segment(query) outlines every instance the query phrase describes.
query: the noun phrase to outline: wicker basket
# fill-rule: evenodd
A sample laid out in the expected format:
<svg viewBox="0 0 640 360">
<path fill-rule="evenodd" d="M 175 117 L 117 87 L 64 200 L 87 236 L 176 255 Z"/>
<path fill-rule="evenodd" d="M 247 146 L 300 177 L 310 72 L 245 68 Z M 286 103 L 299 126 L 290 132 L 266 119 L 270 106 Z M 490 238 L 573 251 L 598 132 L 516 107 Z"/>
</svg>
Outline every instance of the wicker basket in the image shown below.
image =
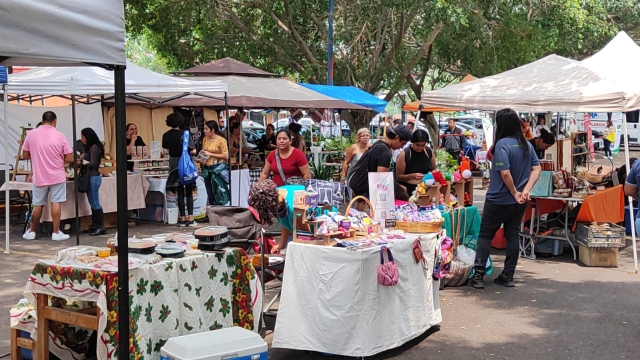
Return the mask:
<svg viewBox="0 0 640 360">
<path fill-rule="evenodd" d="M 355 231 L 355 238 L 367 238 L 371 236 L 381 235 L 381 229 L 380 225 L 371 225 L 370 227 L 373 233 L 369 234 L 369 228 L 361 228 L 352 226 L 351 229 Z M 360 196 L 356 196 L 350 201 L 345 210 L 345 214 L 348 215 L 348 210 L 351 209 L 357 200 L 361 200 L 365 202 L 369 206 L 370 212 L 369 216 L 373 217 L 374 212 L 374 208 L 370 201 L 366 197 Z"/>
<path fill-rule="evenodd" d="M 445 219 L 439 219 L 441 220 L 426 222 L 416 222 L 396 221 L 396 230 L 402 230 L 407 233 L 415 233 L 419 234 L 430 233 L 438 233 L 441 229 Z"/>
</svg>

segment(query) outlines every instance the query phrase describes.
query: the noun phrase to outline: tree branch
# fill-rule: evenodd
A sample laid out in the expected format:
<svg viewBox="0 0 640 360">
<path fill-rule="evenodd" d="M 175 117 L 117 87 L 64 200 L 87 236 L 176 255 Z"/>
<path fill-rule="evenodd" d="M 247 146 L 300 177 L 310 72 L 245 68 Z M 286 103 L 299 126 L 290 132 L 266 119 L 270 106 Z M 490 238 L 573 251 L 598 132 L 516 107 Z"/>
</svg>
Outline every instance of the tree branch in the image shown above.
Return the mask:
<svg viewBox="0 0 640 360">
<path fill-rule="evenodd" d="M 374 49 L 372 58 L 369 64 L 365 78 L 365 88 L 369 87 L 372 75 L 379 58 L 384 47 L 385 41 L 385 37 L 387 33 L 386 28 L 384 25 L 388 16 L 388 11 L 387 8 L 379 18 L 378 25 L 376 32 L 377 34 L 376 45 Z"/>
<path fill-rule="evenodd" d="M 417 64 L 428 52 L 433 42 L 444 26 L 444 24 L 441 20 L 434 28 L 427 39 L 422 45 L 413 58 L 405 66 L 401 71 L 401 75 L 404 77 L 407 75 L 411 74 Z"/>
<path fill-rule="evenodd" d="M 295 28 L 289 6 L 289 0 L 284 0 L 285 14 L 287 15 L 289 26 L 289 32 L 295 41 L 299 46 L 305 55 L 308 62 L 316 67 L 320 67 L 321 65 L 317 59 L 313 54 L 307 45 L 301 37 Z"/>
</svg>

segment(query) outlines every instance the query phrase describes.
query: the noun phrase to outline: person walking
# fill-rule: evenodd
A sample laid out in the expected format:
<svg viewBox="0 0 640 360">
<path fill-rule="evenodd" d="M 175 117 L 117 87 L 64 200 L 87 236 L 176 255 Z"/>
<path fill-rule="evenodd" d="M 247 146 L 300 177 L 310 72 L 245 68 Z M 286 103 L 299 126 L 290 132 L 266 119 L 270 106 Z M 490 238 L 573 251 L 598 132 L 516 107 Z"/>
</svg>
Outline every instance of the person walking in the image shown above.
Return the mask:
<svg viewBox="0 0 640 360">
<path fill-rule="evenodd" d="M 468 280 L 467 284 L 477 289 L 483 289 L 487 259 L 490 253 L 491 242 L 500 227 L 504 225 L 504 232 L 507 242 L 506 256 L 502 274 L 495 279 L 494 283 L 508 287 L 514 287 L 513 279 L 519 255 L 519 231 L 522 218 L 526 209 L 530 191 L 538 179 L 541 169 L 539 160 L 532 146 L 523 135 L 518 115 L 513 109 L 503 109 L 496 112 L 496 142 L 492 149 L 491 183 L 486 195 L 477 245 L 473 277 Z"/>
<path fill-rule="evenodd" d="M 466 141 L 463 132 L 460 128 L 456 126 L 456 123 L 454 119 L 448 119 L 448 128 L 444 132 L 442 136 L 443 138 L 443 146 L 448 153 L 459 163 L 460 163 L 462 151 L 463 151 Z"/>
<path fill-rule="evenodd" d="M 30 228 L 23 235 L 24 240 L 33 240 L 36 236 L 36 230 L 41 218 L 43 209 L 50 196 L 52 223 L 53 228 L 52 241 L 63 241 L 69 239 L 69 235 L 60 231 L 61 203 L 66 202 L 66 180 L 65 163 L 73 163 L 73 151 L 65 135 L 56 129 L 57 117 L 55 113 L 47 110 L 42 117 L 42 126 L 28 132 L 22 147 L 23 153 L 23 159 L 30 159 L 32 163 L 33 174 L 32 179 L 33 183 L 32 200 L 34 207 Z"/>
<path fill-rule="evenodd" d="M 105 152 L 104 147 L 94 130 L 90 128 L 85 128 L 81 130 L 81 141 L 84 146 L 84 154 L 80 164 L 87 169 L 86 176 L 89 176 L 89 185 L 87 193 L 87 197 L 92 210 L 92 223 L 90 228 L 86 231 L 92 236 L 104 235 L 106 231 L 104 224 L 104 213 L 100 203 L 99 192 L 102 182 L 102 177 L 99 171 L 101 160 L 104 156 Z"/>
<path fill-rule="evenodd" d="M 609 159 L 613 159 L 612 155 L 611 146 L 615 139 L 616 134 L 614 126 L 611 119 L 608 119 L 607 122 L 606 127 L 603 132 L 604 137 L 603 138 L 605 157 Z"/>
<path fill-rule="evenodd" d="M 226 139 L 216 133 L 219 133 L 218 122 L 210 120 L 206 122 L 204 127 L 205 137 L 203 140 L 202 153 L 209 158 L 203 165 L 202 173 L 205 183 L 209 205 L 225 205 L 229 199 L 228 168 L 226 165 L 228 158 L 228 151 Z"/>
<path fill-rule="evenodd" d="M 180 129 L 184 122 L 182 114 L 175 112 L 168 115 L 166 119 L 166 125 L 171 129 L 163 134 L 162 141 L 162 148 L 169 150 L 169 156 L 170 174 L 167 180 L 167 187 L 176 188 L 178 205 L 180 216 L 180 227 L 197 226 L 193 218 L 194 201 L 193 196 L 193 187 L 197 185 L 181 185 L 177 169 L 183 150 L 184 131 Z M 188 150 L 190 154 L 195 155 L 196 151 L 192 139 L 188 138 Z M 186 198 L 186 212 L 185 209 L 185 196 Z"/>
<path fill-rule="evenodd" d="M 341 175 L 341 182 L 345 182 L 347 179 L 347 173 L 349 168 L 353 166 L 358 162 L 362 155 L 370 146 L 371 132 L 366 128 L 362 128 L 357 131 L 357 141 L 347 149 L 346 154 L 342 168 Z"/>
</svg>

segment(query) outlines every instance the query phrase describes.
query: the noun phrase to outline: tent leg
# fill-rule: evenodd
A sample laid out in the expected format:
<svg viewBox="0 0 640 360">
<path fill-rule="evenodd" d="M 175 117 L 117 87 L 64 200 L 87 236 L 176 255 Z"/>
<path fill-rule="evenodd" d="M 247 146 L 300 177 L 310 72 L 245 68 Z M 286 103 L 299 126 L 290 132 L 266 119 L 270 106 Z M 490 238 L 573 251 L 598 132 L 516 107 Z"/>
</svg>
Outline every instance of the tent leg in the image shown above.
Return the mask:
<svg viewBox="0 0 640 360">
<path fill-rule="evenodd" d="M 230 141 L 227 140 L 230 138 L 229 123 L 229 118 L 228 97 L 228 93 L 225 93 L 225 122 L 226 134 L 228 150 L 228 156 L 229 178 L 229 185 L 228 183 L 229 191 L 229 205 L 232 206 L 232 196 L 233 196 L 231 188 L 232 180 L 231 157 L 231 146 Z"/>
<path fill-rule="evenodd" d="M 4 83 L 3 88 L 4 114 L 3 121 L 4 119 L 4 131 L 5 137 L 4 141 L 5 159 L 5 253 L 10 254 L 10 196 L 9 181 L 11 180 L 9 166 L 10 159 L 9 154 L 8 113 L 8 85 Z"/>
<path fill-rule="evenodd" d="M 130 335 L 129 320 L 130 309 L 128 305 L 129 304 L 128 261 L 128 214 L 127 181 L 126 142 L 125 71 L 126 66 L 116 66 L 114 71 L 115 93 L 115 117 L 116 133 L 117 207 L 117 229 L 118 255 L 118 302 L 120 305 L 118 311 L 119 339 L 118 344 L 120 350 L 119 355 L 119 360 L 125 360 L 129 358 L 129 353 L 124 349 L 129 349 L 129 339 Z"/>
<path fill-rule="evenodd" d="M 72 110 L 72 122 L 73 144 L 73 156 L 74 160 L 73 167 L 75 176 L 74 177 L 74 189 L 75 211 L 75 218 L 76 240 L 76 245 L 80 244 L 80 235 L 79 206 L 79 196 L 78 189 L 79 181 L 78 176 L 77 139 L 76 106 L 75 95 L 71 96 L 72 104 L 71 102 Z"/>
<path fill-rule="evenodd" d="M 638 261 L 637 250 L 635 225 L 633 213 L 633 198 L 629 196 L 630 212 L 630 218 L 629 218 L 632 237 L 632 244 L 634 263 L 634 267 L 635 273 L 638 273 Z M 627 135 L 627 117 L 626 113 L 623 113 L 623 130 L 625 142 L 625 162 L 627 171 L 631 170 L 630 164 L 629 147 L 630 147 Z"/>
</svg>

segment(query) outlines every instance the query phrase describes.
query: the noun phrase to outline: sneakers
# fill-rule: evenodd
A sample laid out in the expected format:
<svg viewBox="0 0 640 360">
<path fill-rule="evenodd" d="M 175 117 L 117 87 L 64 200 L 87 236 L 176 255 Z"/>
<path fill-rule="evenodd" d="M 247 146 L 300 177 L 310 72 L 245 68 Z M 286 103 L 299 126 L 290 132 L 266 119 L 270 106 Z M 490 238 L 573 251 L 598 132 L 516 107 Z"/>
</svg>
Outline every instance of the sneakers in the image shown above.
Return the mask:
<svg viewBox="0 0 640 360">
<path fill-rule="evenodd" d="M 197 226 L 197 222 L 195 220 L 189 221 L 188 220 L 186 221 L 181 222 L 179 226 L 182 227 L 193 227 Z"/>
<path fill-rule="evenodd" d="M 69 239 L 71 237 L 67 234 L 62 233 L 64 232 L 59 231 L 58 233 L 52 233 L 52 240 L 55 241 L 64 241 Z"/>
<path fill-rule="evenodd" d="M 514 282 L 512 278 L 508 278 L 504 275 L 502 274 L 500 275 L 494 279 L 494 283 L 500 285 L 507 287 L 513 287 L 515 286 Z"/>
<path fill-rule="evenodd" d="M 467 281 L 467 285 L 472 287 L 476 289 L 484 289 L 485 287 L 482 275 L 474 275 L 473 277 L 468 279 Z"/>
<path fill-rule="evenodd" d="M 36 236 L 36 233 L 31 231 L 30 229 L 26 229 L 28 230 L 22 236 L 24 240 L 34 240 Z"/>
</svg>

